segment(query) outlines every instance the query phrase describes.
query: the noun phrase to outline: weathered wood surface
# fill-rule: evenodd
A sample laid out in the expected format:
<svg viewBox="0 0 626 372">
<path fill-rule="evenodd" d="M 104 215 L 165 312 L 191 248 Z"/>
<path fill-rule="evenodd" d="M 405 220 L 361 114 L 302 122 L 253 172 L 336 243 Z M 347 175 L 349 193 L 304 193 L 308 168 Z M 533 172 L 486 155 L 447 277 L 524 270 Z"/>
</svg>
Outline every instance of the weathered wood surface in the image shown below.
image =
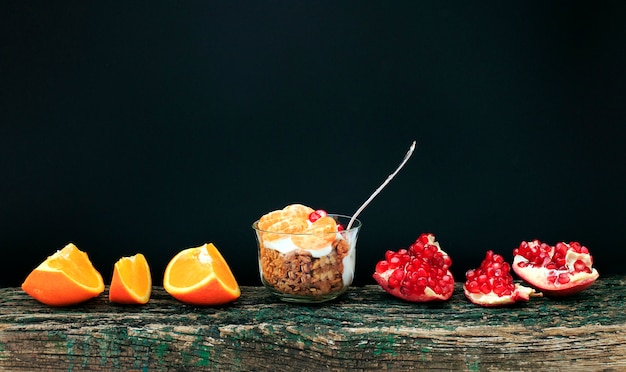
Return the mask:
<svg viewBox="0 0 626 372">
<path fill-rule="evenodd" d="M 260 287 L 242 287 L 242 297 L 232 305 L 217 308 L 188 306 L 173 299 L 161 287 L 155 287 L 150 302 L 142 306 L 123 306 L 108 303 L 105 292 L 100 297 L 75 307 L 53 308 L 34 301 L 18 288 L 0 288 L 0 370 L 15 371 L 45 370 L 50 371 L 114 370 L 161 371 L 183 370 L 286 371 L 392 370 L 539 371 L 626 371 L 626 277 L 602 278 L 587 291 L 569 299 L 532 298 L 528 304 L 507 308 L 482 308 L 471 304 L 464 297 L 459 283 L 451 301 L 437 304 L 410 304 L 390 297 L 377 286 L 353 288 L 338 301 L 312 306 L 296 305 L 279 302 Z"/>
</svg>

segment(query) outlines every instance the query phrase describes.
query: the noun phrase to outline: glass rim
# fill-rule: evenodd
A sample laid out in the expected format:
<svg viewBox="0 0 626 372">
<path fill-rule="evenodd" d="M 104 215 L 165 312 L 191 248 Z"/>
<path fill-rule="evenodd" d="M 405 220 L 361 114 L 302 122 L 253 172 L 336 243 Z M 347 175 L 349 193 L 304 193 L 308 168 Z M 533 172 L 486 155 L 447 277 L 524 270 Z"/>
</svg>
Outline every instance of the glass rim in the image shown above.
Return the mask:
<svg viewBox="0 0 626 372">
<path fill-rule="evenodd" d="M 295 233 L 279 232 L 264 230 L 258 228 L 258 223 L 260 219 L 253 222 L 252 227 L 255 231 L 266 233 L 282 235 L 289 236 L 295 236 L 293 235 L 302 236 L 318 235 L 333 234 L 351 232 L 359 229 L 362 225 L 361 221 L 358 218 L 354 220 L 352 227 L 348 230 L 344 230 L 335 232 L 313 233 Z M 328 216 L 333 217 L 339 217 L 347 220 L 346 223 L 353 217 L 347 215 L 332 213 L 328 213 Z"/>
</svg>

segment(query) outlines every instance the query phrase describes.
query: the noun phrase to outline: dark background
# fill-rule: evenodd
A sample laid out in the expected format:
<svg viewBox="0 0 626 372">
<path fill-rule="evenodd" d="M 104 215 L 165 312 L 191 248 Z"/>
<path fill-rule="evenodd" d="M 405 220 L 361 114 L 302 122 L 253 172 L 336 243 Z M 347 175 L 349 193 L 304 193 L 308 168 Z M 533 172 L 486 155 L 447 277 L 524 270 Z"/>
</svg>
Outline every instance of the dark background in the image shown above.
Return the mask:
<svg viewBox="0 0 626 372">
<path fill-rule="evenodd" d="M 626 2 L 538 2 L 234 1 L 188 1 L 111 3 L 93 2 L 36 3 L 3 1 L 0 6 L 1 35 L 0 66 L 0 244 L 4 253 L 0 286 L 18 286 L 35 266 L 70 241 L 86 251 L 107 282 L 118 257 L 144 252 L 152 268 L 155 285 L 161 285 L 165 263 L 180 250 L 212 241 L 221 250 L 242 285 L 259 285 L 253 221 L 265 213 L 295 202 L 350 215 L 395 168 L 414 139 L 419 144 L 409 163 L 361 215 L 363 227 L 359 240 L 356 285 L 373 284 L 372 271 L 386 250 L 409 246 L 421 232 L 432 231 L 452 258 L 456 280 L 481 261 L 487 248 L 509 257 L 521 240 L 579 241 L 591 249 L 600 275 L 623 274 L 626 170 L 625 132 L 626 109 Z"/>
</svg>

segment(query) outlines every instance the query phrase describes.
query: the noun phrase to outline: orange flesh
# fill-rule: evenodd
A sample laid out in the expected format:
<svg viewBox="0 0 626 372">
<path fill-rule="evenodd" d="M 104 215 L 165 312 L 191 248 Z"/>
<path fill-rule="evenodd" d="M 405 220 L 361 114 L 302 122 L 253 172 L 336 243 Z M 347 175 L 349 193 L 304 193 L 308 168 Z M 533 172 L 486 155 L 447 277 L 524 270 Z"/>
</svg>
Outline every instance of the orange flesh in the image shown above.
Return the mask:
<svg viewBox="0 0 626 372">
<path fill-rule="evenodd" d="M 223 304 L 236 300 L 240 295 L 240 289 L 237 282 L 224 258 L 213 244 L 206 244 L 199 247 L 186 249 L 178 253 L 167 265 L 164 277 L 164 287 L 168 293 L 183 302 L 200 305 L 214 305 Z"/>
<path fill-rule="evenodd" d="M 122 258 L 115 263 L 113 276 L 109 292 L 109 299 L 113 302 L 132 304 L 143 304 L 148 302 L 151 293 L 152 283 L 150 270 L 147 262 L 144 256 L 139 253 L 134 256 Z"/>
<path fill-rule="evenodd" d="M 337 227 L 336 222 L 332 217 L 326 216 L 315 221 L 310 227 L 303 231 L 303 235 L 295 235 L 292 238 L 293 243 L 299 247 L 305 249 L 319 249 L 333 242 L 336 237 Z M 304 235 L 305 234 L 311 234 L 309 235 Z"/>
<path fill-rule="evenodd" d="M 62 271 L 66 276 L 87 287 L 95 288 L 99 287 L 101 279 L 100 275 L 96 273 L 86 253 L 74 248 L 70 248 L 66 247 L 49 258 L 40 265 L 40 269 L 45 270 L 49 270 L 47 269 Z"/>
</svg>

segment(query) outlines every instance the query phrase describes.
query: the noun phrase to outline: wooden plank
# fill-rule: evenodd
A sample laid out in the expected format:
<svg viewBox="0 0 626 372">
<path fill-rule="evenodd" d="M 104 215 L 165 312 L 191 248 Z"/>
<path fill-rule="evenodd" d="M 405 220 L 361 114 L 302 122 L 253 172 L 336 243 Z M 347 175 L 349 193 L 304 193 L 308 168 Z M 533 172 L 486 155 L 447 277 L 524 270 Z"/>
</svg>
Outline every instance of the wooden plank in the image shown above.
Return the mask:
<svg viewBox="0 0 626 372">
<path fill-rule="evenodd" d="M 242 287 L 242 297 L 232 305 L 217 308 L 188 306 L 173 299 L 160 287 L 155 287 L 150 302 L 142 306 L 122 306 L 109 303 L 105 295 L 75 307 L 53 308 L 36 302 L 18 288 L 0 288 L 0 370 L 29 371 L 36 369 L 51 371 L 111 370 L 144 371 L 198 370 L 216 371 L 229 370 L 253 371 L 428 370 L 499 371 L 514 370 L 626 370 L 626 277 L 602 278 L 586 292 L 567 299 L 534 298 L 528 303 L 508 308 L 482 308 L 469 303 L 464 297 L 459 283 L 451 301 L 434 304 L 415 304 L 403 302 L 388 295 L 377 286 L 354 287 L 338 301 L 313 306 L 282 303 L 273 298 L 262 287 Z"/>
</svg>

